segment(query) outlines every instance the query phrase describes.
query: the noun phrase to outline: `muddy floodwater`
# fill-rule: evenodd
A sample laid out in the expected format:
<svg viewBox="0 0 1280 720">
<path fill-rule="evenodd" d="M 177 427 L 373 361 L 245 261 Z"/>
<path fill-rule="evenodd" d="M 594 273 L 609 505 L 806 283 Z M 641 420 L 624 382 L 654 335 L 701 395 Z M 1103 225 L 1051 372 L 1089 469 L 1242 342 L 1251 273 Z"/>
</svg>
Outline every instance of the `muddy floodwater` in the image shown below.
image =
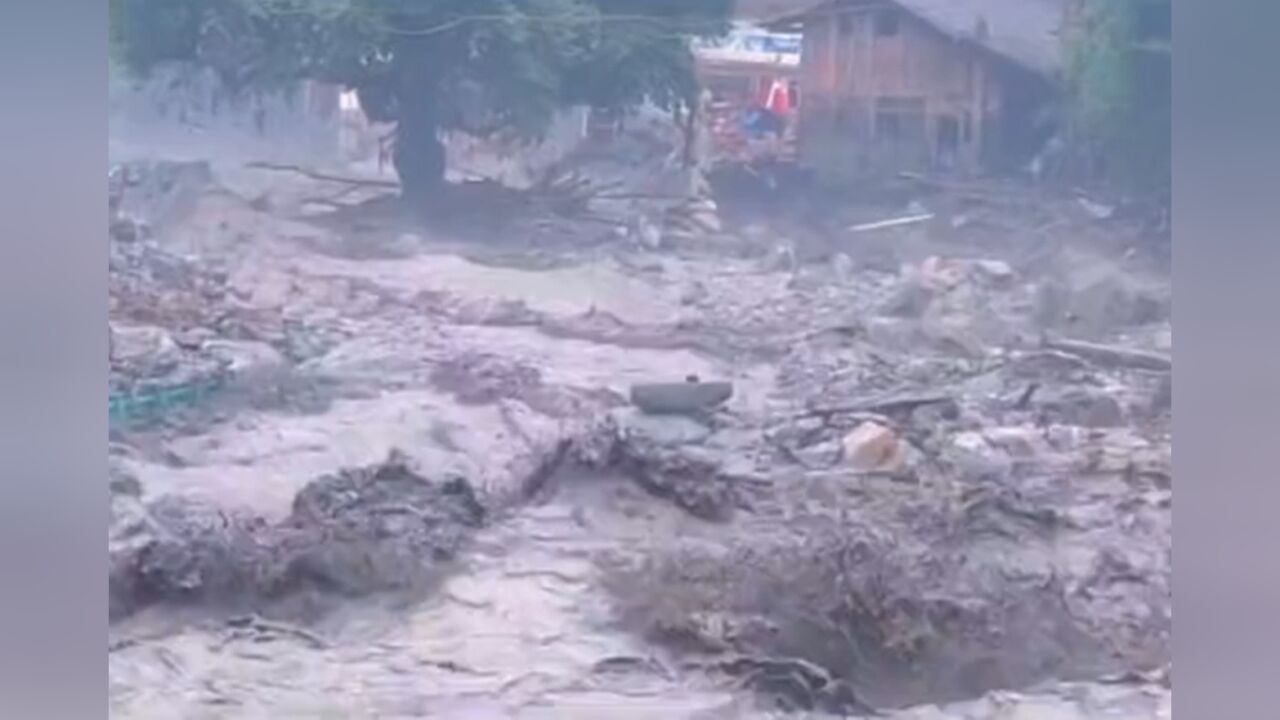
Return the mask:
<svg viewBox="0 0 1280 720">
<path fill-rule="evenodd" d="M 991 200 L 966 223 L 892 229 L 869 238 L 813 234 L 812 221 L 725 216 L 722 227 L 656 245 L 588 223 L 554 230 L 556 241 L 524 242 L 551 221 L 517 225 L 486 243 L 417 225 L 375 201 L 354 210 L 316 209 L 325 183 L 235 166 L 194 172 L 135 166 L 132 193 L 161 172 L 168 216 L 146 231 L 117 217 L 112 226 L 112 469 L 110 696 L 112 717 L 768 718 L 839 717 L 1065 719 L 1171 717 L 1171 474 L 1169 420 L 1171 326 L 1168 271 L 1138 250 L 1131 229 L 1074 213 L 1072 200 L 1024 199 L 1018 187 L 985 188 Z M 647 415 L 630 402 L 635 384 L 731 382 L 728 402 L 684 415 Z M 862 222 L 902 213 L 894 206 L 857 208 Z"/>
</svg>

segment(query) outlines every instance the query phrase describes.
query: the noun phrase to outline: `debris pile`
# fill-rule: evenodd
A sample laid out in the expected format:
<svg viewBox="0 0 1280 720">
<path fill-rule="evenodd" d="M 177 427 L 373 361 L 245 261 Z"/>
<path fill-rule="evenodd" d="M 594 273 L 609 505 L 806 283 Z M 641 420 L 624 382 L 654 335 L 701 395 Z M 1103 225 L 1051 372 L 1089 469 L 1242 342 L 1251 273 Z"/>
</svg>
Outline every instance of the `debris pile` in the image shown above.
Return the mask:
<svg viewBox="0 0 1280 720">
<path fill-rule="evenodd" d="M 357 597 L 379 591 L 411 590 L 433 581 L 486 515 L 469 483 L 461 477 L 430 481 L 411 469 L 403 455 L 395 454 L 378 466 L 345 471 L 315 480 L 297 496 L 290 517 L 273 525 L 254 515 L 176 496 L 146 499 L 137 481 L 116 471 L 112 480 L 112 516 L 109 534 L 111 617 L 118 618 L 157 601 L 192 602 L 243 609 L 258 609 L 311 590 Z"/>
<path fill-rule="evenodd" d="M 604 565 L 619 611 L 632 628 L 717 658 L 765 658 L 816 667 L 822 673 L 766 672 L 768 691 L 789 709 L 891 707 L 966 700 L 1000 688 L 1027 687 L 1048 678 L 1075 679 L 1160 668 L 1171 654 L 1171 441 L 1168 430 L 1172 359 L 1140 340 L 1168 324 L 1168 308 L 1157 291 L 1115 268 L 1111 284 L 1074 283 L 1068 312 L 1092 319 L 1047 325 L 1065 334 L 1047 335 L 1037 297 L 1059 277 L 998 260 L 933 254 L 910 264 L 887 285 L 880 270 L 854 270 L 855 282 L 889 289 L 882 299 L 842 295 L 856 306 L 840 312 L 822 300 L 832 281 L 790 289 L 809 314 L 776 303 L 769 312 L 791 315 L 791 345 L 780 360 L 778 382 L 793 411 L 705 419 L 698 432 L 674 432 L 676 420 L 663 420 L 669 439 L 633 419 L 622 449 L 634 476 L 655 493 L 707 518 L 706 507 L 746 508 L 733 516 L 739 541 L 723 545 L 656 539 L 643 557 L 612 558 Z M 767 460 L 746 474 L 753 482 L 731 482 L 721 451 L 730 433 L 737 441 L 730 454 Z M 1089 273 L 1067 265 L 1070 278 Z"/>
<path fill-rule="evenodd" d="M 211 191 L 212 176 L 206 163 L 154 163 L 119 164 L 109 173 L 109 362 L 110 417 L 123 427 L 153 421 L 179 409 L 204 405 L 209 398 L 236 387 L 253 403 L 279 400 L 281 388 L 290 384 L 291 365 L 319 354 L 325 341 L 313 328 L 287 318 L 276 308 L 258 307 L 231 283 L 231 268 L 214 258 L 192 257 L 172 252 L 170 238 L 188 213 Z"/>
</svg>

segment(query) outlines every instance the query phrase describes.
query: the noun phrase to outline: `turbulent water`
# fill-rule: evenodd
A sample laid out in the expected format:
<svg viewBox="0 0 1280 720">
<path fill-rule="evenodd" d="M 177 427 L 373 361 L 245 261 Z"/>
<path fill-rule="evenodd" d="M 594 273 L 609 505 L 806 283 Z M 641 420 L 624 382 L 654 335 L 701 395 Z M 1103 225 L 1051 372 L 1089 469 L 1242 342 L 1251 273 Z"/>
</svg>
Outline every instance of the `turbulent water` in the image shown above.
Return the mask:
<svg viewBox="0 0 1280 720">
<path fill-rule="evenodd" d="M 623 627 L 602 577 L 611 559 L 633 557 L 663 544 L 729 542 L 766 524 L 709 525 L 609 471 L 566 470 L 552 477 L 533 500 L 512 501 L 551 450 L 625 398 L 630 383 L 695 376 L 736 381 L 730 415 L 758 418 L 779 415 L 817 380 L 862 384 L 861 390 L 902 380 L 913 368 L 846 344 L 852 306 L 867 306 L 878 276 L 802 295 L 789 286 L 796 278 L 743 260 L 648 256 L 640 270 L 608 258 L 580 258 L 577 267 L 538 270 L 497 267 L 442 253 L 356 260 L 331 251 L 347 240 L 307 223 L 251 209 L 244 199 L 223 193 L 205 195 L 169 242 L 180 252 L 213 257 L 228 276 L 231 312 L 253 329 L 286 317 L 324 336 L 324 348 L 289 360 L 285 380 L 323 381 L 327 402 L 303 409 L 279 401 L 248 403 L 185 432 L 135 437 L 121 461 L 140 482 L 145 499 L 173 495 L 247 509 L 267 523 L 285 518 L 298 491 L 321 475 L 380 462 L 398 448 L 430 477 L 462 476 L 504 509 L 464 546 L 443 584 L 423 598 L 350 600 L 306 626 L 246 617 L 154 607 L 112 625 L 109 673 L 111 715 L 123 718 L 336 717 L 547 718 L 690 718 L 782 717 L 768 699 L 708 664 L 645 640 L 635 627 Z M 1018 720 L 1150 719 L 1170 717 L 1171 692 L 1158 682 L 1128 677 L 1123 683 L 1048 684 L 1019 693 L 994 692 L 966 702 L 897 711 L 903 720 L 956 718 Z M 1038 502 L 1085 495 L 1089 506 L 1066 524 L 1093 532 L 1130 490 L 1114 479 L 1062 493 L 1054 483 Z M 771 343 L 776 357 L 789 352 L 817 329 L 837 338 L 822 353 L 785 368 L 745 350 Z M 711 354 L 695 343 L 719 321 L 750 341 Z M 266 184 L 282 206 L 317 190 Z M 1115 529 L 1080 537 L 1087 566 L 1097 540 L 1114 541 Z M 1134 518 L 1164 517 L 1168 508 L 1135 501 Z M 1057 569 L 1038 555 L 1027 573 Z M 1129 596 L 1117 595 L 1116 615 L 1129 611 Z M 793 464 L 786 478 L 811 481 Z M 1136 551 L 1133 567 L 1156 565 Z M 161 302 L 148 317 L 178 309 Z M 947 359 L 915 370 L 958 365 Z M 843 497 L 859 497 L 850 480 Z"/>
<path fill-rule="evenodd" d="M 455 574 L 427 601 L 406 607 L 371 601 L 349 604 L 313 628 L 264 621 L 244 622 L 187 621 L 164 612 L 145 613 L 115 628 L 109 666 L 112 716 L 124 718 L 328 717 L 551 718 L 673 718 L 804 717 L 775 711 L 729 681 L 690 668 L 615 624 L 609 601 L 600 590 L 598 557 L 622 553 L 655 536 L 689 540 L 708 536 L 708 526 L 650 498 L 620 477 L 576 475 L 554 479 L 552 499 L 524 508 L 479 535 Z M 892 716 L 906 720 L 999 718 L 1003 720 L 1152 719 L 1171 717 L 1169 692 L 1156 686 L 1096 685 L 1047 686 L 1041 693 L 998 693 L 970 702 L 900 711 Z"/>
<path fill-rule="evenodd" d="M 318 627 L 302 631 L 263 622 L 261 627 L 192 625 L 161 639 L 143 640 L 113 652 L 110 665 L 112 708 L 119 717 L 602 717 L 695 717 L 700 712 L 732 707 L 736 697 L 687 672 L 631 635 L 613 627 L 607 601 L 597 588 L 595 557 L 657 532 L 674 537 L 696 531 L 699 522 L 658 504 L 616 477 L 575 477 L 556 480 L 559 490 L 550 501 L 523 509 L 477 536 L 463 565 L 430 600 L 403 610 L 372 603 L 349 605 Z M 152 615 L 138 618 L 117 629 L 118 638 L 144 637 L 174 618 Z"/>
</svg>

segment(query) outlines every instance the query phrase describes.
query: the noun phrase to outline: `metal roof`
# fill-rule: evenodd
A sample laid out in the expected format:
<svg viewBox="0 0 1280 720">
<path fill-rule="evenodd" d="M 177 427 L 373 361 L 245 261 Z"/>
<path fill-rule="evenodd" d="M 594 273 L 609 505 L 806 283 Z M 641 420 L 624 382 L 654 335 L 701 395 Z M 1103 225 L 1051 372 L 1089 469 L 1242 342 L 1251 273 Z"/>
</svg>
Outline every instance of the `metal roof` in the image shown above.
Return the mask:
<svg viewBox="0 0 1280 720">
<path fill-rule="evenodd" d="M 885 0 L 912 14 L 950 37 L 973 42 L 1004 58 L 1044 75 L 1052 75 L 1060 69 L 1062 62 L 1062 48 L 1060 36 L 1064 13 L 1063 0 Z M 818 9 L 836 9 L 843 4 L 842 0 L 793 0 L 786 2 L 779 0 L 746 0 L 750 6 L 761 10 L 785 8 L 768 19 L 773 22 L 795 21 Z"/>
</svg>

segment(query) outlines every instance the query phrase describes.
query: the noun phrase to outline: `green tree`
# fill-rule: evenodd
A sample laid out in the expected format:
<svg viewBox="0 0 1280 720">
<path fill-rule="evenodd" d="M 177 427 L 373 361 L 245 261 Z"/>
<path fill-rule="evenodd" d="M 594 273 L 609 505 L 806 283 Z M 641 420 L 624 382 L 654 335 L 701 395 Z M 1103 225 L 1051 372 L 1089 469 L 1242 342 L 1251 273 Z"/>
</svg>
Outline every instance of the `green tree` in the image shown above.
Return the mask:
<svg viewBox="0 0 1280 720">
<path fill-rule="evenodd" d="M 112 38 L 124 65 L 139 74 L 164 61 L 183 61 L 215 69 L 232 90 L 283 85 L 311 78 L 355 88 L 370 119 L 397 123 L 394 163 L 407 198 L 428 199 L 443 177 L 445 156 L 439 133 L 452 129 L 480 136 L 510 128 L 532 138 L 544 130 L 558 108 L 578 104 L 617 109 L 647 100 L 668 108 L 693 103 L 697 92 L 689 38 L 724 33 L 733 0 L 111 0 Z"/>
<path fill-rule="evenodd" d="M 1079 22 L 1070 39 L 1066 77 L 1071 143 L 1078 175 L 1115 182 L 1126 190 L 1148 195 L 1168 195 L 1171 161 L 1171 0 L 1078 0 Z"/>
</svg>

